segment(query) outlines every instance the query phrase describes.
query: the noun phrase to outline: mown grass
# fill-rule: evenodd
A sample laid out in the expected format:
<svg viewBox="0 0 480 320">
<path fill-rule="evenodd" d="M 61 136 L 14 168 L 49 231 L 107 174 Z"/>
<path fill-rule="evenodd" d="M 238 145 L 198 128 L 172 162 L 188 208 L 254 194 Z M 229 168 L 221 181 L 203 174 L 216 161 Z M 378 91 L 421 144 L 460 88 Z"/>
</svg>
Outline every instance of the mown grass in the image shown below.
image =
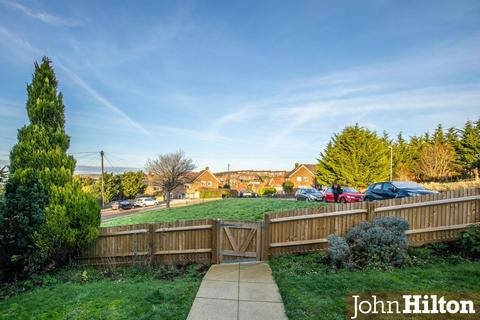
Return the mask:
<svg viewBox="0 0 480 320">
<path fill-rule="evenodd" d="M 285 256 L 272 259 L 270 263 L 274 277 L 279 287 L 288 317 L 295 320 L 308 319 L 345 319 L 345 301 L 348 293 L 359 292 L 442 292 L 450 291 L 471 292 L 480 292 L 480 262 L 457 261 L 453 264 L 447 260 L 428 264 L 382 272 L 374 270 L 355 272 L 342 270 L 336 273 L 331 272 L 320 262 L 323 260 L 321 254 L 310 254 L 302 256 Z"/>
<path fill-rule="evenodd" d="M 156 267 L 144 270 L 137 267 L 128 267 L 120 268 L 114 271 L 90 268 L 83 268 L 79 266 L 66 268 L 52 274 L 34 278 L 15 285 L 11 284 L 2 286 L 3 300 L 0 300 L 0 319 L 186 319 L 206 268 L 198 265 L 192 265 L 184 270 L 179 270 L 175 268 Z M 87 271 L 88 280 L 82 280 L 83 270 Z"/>
<path fill-rule="evenodd" d="M 238 199 L 227 199 L 203 203 L 185 207 L 166 209 L 162 209 L 135 214 L 129 216 L 116 218 L 103 222 L 102 226 L 106 227 L 133 224 L 182 220 L 207 219 L 205 218 L 216 219 L 243 220 L 250 221 L 262 220 L 265 212 L 290 210 L 300 208 L 306 208 L 323 206 L 325 204 L 317 202 L 307 202 L 267 198 L 245 199 L 236 198 Z"/>
</svg>

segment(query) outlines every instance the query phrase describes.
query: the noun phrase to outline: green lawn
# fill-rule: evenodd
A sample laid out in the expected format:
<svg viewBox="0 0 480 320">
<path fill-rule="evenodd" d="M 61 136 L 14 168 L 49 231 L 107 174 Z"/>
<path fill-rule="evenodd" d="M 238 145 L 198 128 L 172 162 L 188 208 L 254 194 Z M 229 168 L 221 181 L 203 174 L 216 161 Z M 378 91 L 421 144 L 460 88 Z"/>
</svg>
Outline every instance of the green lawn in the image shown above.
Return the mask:
<svg viewBox="0 0 480 320">
<path fill-rule="evenodd" d="M 84 268 L 78 267 L 70 267 L 50 275 L 46 275 L 36 280 L 37 284 L 33 285 L 31 280 L 21 283 L 20 287 L 33 287 L 24 293 L 20 293 L 0 301 L 0 319 L 186 319 L 206 268 L 193 265 L 181 272 L 176 269 L 169 269 L 157 267 L 147 271 L 143 271 L 132 267 L 119 268 L 113 273 L 87 267 L 88 280 L 84 283 L 81 279 Z M 2 295 L 5 295 L 5 287 L 2 287 Z"/>
<path fill-rule="evenodd" d="M 480 292 L 480 262 L 470 262 L 462 261 L 456 264 L 450 264 L 443 262 L 385 272 L 371 270 L 360 272 L 340 271 L 336 273 L 328 272 L 325 266 L 318 262 L 321 256 L 317 253 L 303 256 L 285 256 L 272 259 L 270 263 L 274 277 L 281 293 L 288 317 L 295 320 L 306 319 L 345 319 L 345 300 L 348 292 L 403 292 L 407 291 L 432 292 L 458 291 L 463 292 Z"/>
<path fill-rule="evenodd" d="M 303 208 L 323 206 L 323 203 L 318 203 L 267 198 L 245 199 L 235 198 L 237 199 L 227 199 L 209 202 L 185 207 L 181 207 L 169 209 L 161 209 L 112 219 L 104 222 L 102 226 L 106 227 L 122 225 L 181 220 L 189 220 L 210 218 L 215 219 L 244 220 L 251 221 L 262 220 L 265 212 L 290 210 L 298 208 Z"/>
</svg>

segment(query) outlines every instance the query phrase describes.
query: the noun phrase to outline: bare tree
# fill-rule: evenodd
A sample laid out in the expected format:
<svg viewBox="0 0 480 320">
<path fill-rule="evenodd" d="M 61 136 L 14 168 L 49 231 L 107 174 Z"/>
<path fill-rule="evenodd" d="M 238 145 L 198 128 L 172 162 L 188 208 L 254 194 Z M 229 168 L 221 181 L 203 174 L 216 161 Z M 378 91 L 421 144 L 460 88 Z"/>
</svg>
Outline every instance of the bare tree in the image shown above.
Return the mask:
<svg viewBox="0 0 480 320">
<path fill-rule="evenodd" d="M 182 150 L 179 150 L 173 153 L 163 154 L 159 155 L 157 159 L 147 161 L 146 169 L 149 174 L 155 175 L 154 184 L 162 189 L 166 200 L 166 207 L 170 209 L 170 193 L 176 188 L 186 183 L 187 176 L 191 171 L 195 169 L 195 165 L 193 164 L 193 160 L 187 158 Z"/>
<path fill-rule="evenodd" d="M 457 172 L 457 168 L 455 164 L 456 156 L 454 149 L 450 145 L 441 143 L 435 143 L 424 148 L 421 153 L 417 168 L 417 174 L 423 179 L 428 179 L 426 180 L 435 179 L 433 180 L 443 179 L 452 176 Z"/>
</svg>

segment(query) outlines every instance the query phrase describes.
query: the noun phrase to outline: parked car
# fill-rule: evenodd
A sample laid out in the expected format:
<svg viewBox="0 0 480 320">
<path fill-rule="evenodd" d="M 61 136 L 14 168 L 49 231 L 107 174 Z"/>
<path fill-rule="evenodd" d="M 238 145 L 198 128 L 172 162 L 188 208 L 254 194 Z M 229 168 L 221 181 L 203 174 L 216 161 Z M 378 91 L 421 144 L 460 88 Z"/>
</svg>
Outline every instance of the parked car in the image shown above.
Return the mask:
<svg viewBox="0 0 480 320">
<path fill-rule="evenodd" d="M 159 203 L 157 200 L 151 197 L 140 197 L 142 198 L 137 198 L 134 204 L 134 205 L 138 207 L 142 207 L 158 205 Z"/>
<path fill-rule="evenodd" d="M 112 203 L 112 209 L 115 210 L 127 210 L 133 208 L 133 204 L 129 201 L 128 200 L 125 200 L 121 201 L 116 201 Z"/>
<path fill-rule="evenodd" d="M 338 202 L 343 203 L 347 203 L 358 202 L 363 200 L 363 194 L 354 188 L 348 187 L 344 188 L 342 188 L 342 192 L 338 197 Z M 328 202 L 334 202 L 334 195 L 332 189 L 333 188 L 328 188 L 325 193 L 325 201 Z"/>
<path fill-rule="evenodd" d="M 254 192 L 250 190 L 244 190 L 239 192 L 239 197 L 248 198 L 256 198 L 258 196 L 257 193 Z"/>
<path fill-rule="evenodd" d="M 296 200 L 299 201 L 303 200 L 306 201 L 323 201 L 324 199 L 324 194 L 319 190 L 312 188 L 300 188 L 296 191 L 295 196 Z"/>
<path fill-rule="evenodd" d="M 405 197 L 414 196 L 418 196 L 439 193 L 436 191 L 427 189 L 424 187 L 414 182 L 407 182 L 395 181 L 393 182 L 383 182 L 375 183 L 370 185 L 365 193 L 364 198 L 365 201 L 371 201 Z"/>
</svg>

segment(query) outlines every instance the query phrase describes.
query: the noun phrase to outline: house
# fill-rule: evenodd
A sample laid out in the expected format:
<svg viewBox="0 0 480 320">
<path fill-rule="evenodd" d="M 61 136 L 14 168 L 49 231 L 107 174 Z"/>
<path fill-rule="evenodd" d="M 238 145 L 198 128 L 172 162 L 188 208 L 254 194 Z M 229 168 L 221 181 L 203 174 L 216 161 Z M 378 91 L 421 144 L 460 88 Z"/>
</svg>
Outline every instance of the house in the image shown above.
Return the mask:
<svg viewBox="0 0 480 320">
<path fill-rule="evenodd" d="M 286 175 L 286 180 L 292 182 L 294 189 L 311 187 L 315 187 L 317 185 L 316 178 L 316 164 L 296 164 L 294 169 Z"/>
<path fill-rule="evenodd" d="M 266 186 L 267 187 L 275 188 L 277 194 L 278 193 L 283 193 L 283 183 L 285 182 L 285 178 L 283 177 L 272 177 L 267 181 Z"/>
<path fill-rule="evenodd" d="M 192 199 L 200 198 L 200 191 L 205 190 L 218 190 L 221 184 L 220 180 L 209 170 L 209 167 L 206 167 L 205 169 L 193 176 L 191 178 L 185 185 L 185 197 Z"/>
</svg>

